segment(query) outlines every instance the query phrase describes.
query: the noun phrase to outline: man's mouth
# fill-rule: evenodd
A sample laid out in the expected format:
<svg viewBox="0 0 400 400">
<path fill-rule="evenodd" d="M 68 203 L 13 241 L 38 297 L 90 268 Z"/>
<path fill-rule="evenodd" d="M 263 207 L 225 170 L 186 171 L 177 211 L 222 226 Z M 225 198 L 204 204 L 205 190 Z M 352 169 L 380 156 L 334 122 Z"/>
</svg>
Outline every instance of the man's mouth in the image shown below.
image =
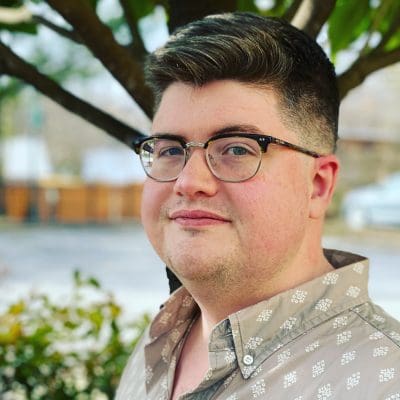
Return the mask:
<svg viewBox="0 0 400 400">
<path fill-rule="evenodd" d="M 204 210 L 178 210 L 171 213 L 169 217 L 173 221 L 183 226 L 190 227 L 190 226 L 197 227 L 222 224 L 231 222 L 230 220 L 218 214 Z"/>
</svg>

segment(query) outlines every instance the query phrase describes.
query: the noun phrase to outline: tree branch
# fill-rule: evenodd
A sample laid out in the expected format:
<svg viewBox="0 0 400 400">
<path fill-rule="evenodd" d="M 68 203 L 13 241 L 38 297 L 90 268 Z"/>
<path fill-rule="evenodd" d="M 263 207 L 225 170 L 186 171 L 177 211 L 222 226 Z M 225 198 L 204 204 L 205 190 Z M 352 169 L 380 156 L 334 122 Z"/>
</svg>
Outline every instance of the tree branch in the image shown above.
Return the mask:
<svg viewBox="0 0 400 400">
<path fill-rule="evenodd" d="M 22 59 L 0 41 L 0 69 L 4 74 L 12 76 L 21 80 L 33 86 L 39 91 L 69 111 L 76 114 L 109 134 L 118 140 L 127 144 L 133 139 L 144 135 L 140 132 L 132 128 L 106 113 L 73 95 L 62 88 L 58 84 L 41 73 L 35 68 Z"/>
<path fill-rule="evenodd" d="M 67 29 L 57 25 L 43 17 L 39 15 L 32 15 L 32 21 L 47 27 L 61 36 L 62 36 L 78 44 L 82 44 L 82 41 L 78 34 L 75 31 Z"/>
<path fill-rule="evenodd" d="M 304 31 L 313 38 L 316 38 L 322 27 L 328 19 L 332 12 L 336 4 L 336 0 L 303 0 L 291 22 L 295 26 L 300 29 Z"/>
<path fill-rule="evenodd" d="M 392 17 L 391 23 L 388 29 L 382 36 L 381 40 L 376 48 L 376 49 L 381 50 L 385 47 L 388 42 L 400 28 L 400 8 L 397 8 L 396 11 L 395 15 L 393 16 Z"/>
<path fill-rule="evenodd" d="M 293 0 L 292 4 L 291 4 L 282 17 L 284 19 L 287 21 L 292 21 L 292 20 L 296 14 L 303 0 Z"/>
<path fill-rule="evenodd" d="M 377 51 L 375 50 L 367 55 L 361 57 L 346 71 L 338 77 L 339 90 L 341 99 L 345 97 L 349 91 L 362 83 L 369 74 L 380 69 L 400 61 L 400 47 L 388 52 Z"/>
<path fill-rule="evenodd" d="M 142 66 L 131 57 L 128 50 L 117 43 L 110 29 L 104 24 L 100 20 L 87 1 L 77 0 L 46 0 L 49 5 L 63 16 L 66 21 L 70 23 L 85 44 L 110 72 L 150 118 L 152 116 L 153 98 L 152 91 L 144 84 L 144 76 Z"/>
<path fill-rule="evenodd" d="M 137 20 L 133 14 L 130 6 L 128 0 L 119 0 L 124 13 L 125 19 L 131 34 L 132 40 L 132 44 L 130 47 L 131 51 L 136 58 L 141 61 L 143 60 L 147 53 L 141 36 L 138 29 L 137 24 Z"/>
<path fill-rule="evenodd" d="M 31 14 L 29 10 L 26 6 L 22 6 L 17 8 L 5 7 L 1 7 L 0 5 L 0 22 L 3 23 L 12 25 L 25 22 L 29 22 L 30 18 L 31 18 Z"/>
</svg>

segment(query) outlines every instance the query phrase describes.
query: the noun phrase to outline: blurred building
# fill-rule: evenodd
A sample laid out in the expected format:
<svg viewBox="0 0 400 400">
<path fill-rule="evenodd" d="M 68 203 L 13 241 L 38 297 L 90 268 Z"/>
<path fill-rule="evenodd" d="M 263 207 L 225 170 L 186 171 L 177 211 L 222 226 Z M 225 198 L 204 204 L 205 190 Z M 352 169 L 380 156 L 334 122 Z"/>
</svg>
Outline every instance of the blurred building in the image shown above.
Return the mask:
<svg viewBox="0 0 400 400">
<path fill-rule="evenodd" d="M 340 110 L 339 133 L 340 139 L 338 149 L 338 154 L 342 162 L 341 183 L 345 188 L 379 180 L 390 173 L 400 171 L 400 114 L 398 110 L 398 105 L 400 101 L 400 64 L 396 64 L 383 70 L 373 74 L 360 86 L 351 91 L 343 101 Z"/>
<path fill-rule="evenodd" d="M 31 108 L 32 98 L 22 99 L 13 121 L 13 134 L 3 138 L 1 145 L 1 167 L 0 210 L 13 220 L 23 221 L 27 220 L 52 221 L 66 223 L 110 222 L 140 218 L 140 204 L 142 184 L 144 175 L 138 159 L 134 152 L 108 135 L 104 132 L 65 110 L 46 98 L 36 95 L 35 111 L 40 107 L 40 116 L 36 123 L 32 123 Z M 110 113 L 118 116 L 145 133 L 149 127 L 149 122 L 135 106 L 122 105 L 118 107 L 111 101 L 107 108 Z M 20 134 L 16 132 L 30 132 L 30 134 Z"/>
</svg>

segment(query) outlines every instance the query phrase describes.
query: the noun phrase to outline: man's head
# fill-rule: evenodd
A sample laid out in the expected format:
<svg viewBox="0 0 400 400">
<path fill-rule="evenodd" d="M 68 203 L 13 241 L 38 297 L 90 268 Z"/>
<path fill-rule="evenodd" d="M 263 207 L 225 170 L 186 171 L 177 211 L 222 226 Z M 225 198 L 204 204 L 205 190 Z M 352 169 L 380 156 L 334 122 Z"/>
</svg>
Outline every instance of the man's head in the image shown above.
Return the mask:
<svg viewBox="0 0 400 400">
<path fill-rule="evenodd" d="M 142 202 L 142 221 L 151 242 L 161 258 L 194 294 L 196 288 L 228 296 L 236 296 L 249 304 L 266 295 L 315 275 L 323 259 L 320 243 L 323 218 L 334 188 L 338 164 L 331 152 L 335 143 L 337 109 L 327 99 L 326 91 L 337 97 L 332 67 L 317 45 L 300 32 L 277 20 L 267 20 L 247 14 L 232 14 L 210 17 L 185 27 L 149 60 L 148 75 L 159 96 L 151 133 L 159 137 L 141 149 L 147 154 L 142 161 L 150 176 L 154 172 L 151 166 L 162 165 L 162 177 L 169 175 L 168 165 L 172 165 L 177 174 L 164 181 L 149 178 L 145 184 Z M 215 152 L 200 147 L 216 136 L 239 133 L 269 135 L 279 140 L 328 155 L 320 157 L 274 143 L 270 144 L 266 153 L 262 153 L 258 171 L 244 180 L 225 179 L 231 172 L 226 168 L 218 177 L 221 163 L 219 156 L 235 163 L 257 154 L 257 142 L 247 144 L 241 135 Z M 177 159 L 182 160 L 182 143 L 192 143 L 182 170 L 175 168 Z M 296 41 L 305 52 L 301 56 L 296 49 Z M 177 143 L 171 145 L 171 135 L 178 137 Z"/>
<path fill-rule="evenodd" d="M 196 86 L 200 86 L 216 80 L 234 80 L 261 88 L 266 87 L 274 90 L 279 97 L 281 116 L 284 123 L 299 133 L 300 143 L 322 153 L 329 153 L 334 151 L 336 143 L 339 99 L 334 68 L 318 44 L 305 34 L 284 21 L 273 18 L 266 18 L 248 13 L 234 13 L 210 16 L 191 23 L 178 30 L 163 47 L 150 56 L 147 66 L 147 79 L 155 94 L 157 108 L 165 90 L 174 82 L 181 82 Z"/>
</svg>

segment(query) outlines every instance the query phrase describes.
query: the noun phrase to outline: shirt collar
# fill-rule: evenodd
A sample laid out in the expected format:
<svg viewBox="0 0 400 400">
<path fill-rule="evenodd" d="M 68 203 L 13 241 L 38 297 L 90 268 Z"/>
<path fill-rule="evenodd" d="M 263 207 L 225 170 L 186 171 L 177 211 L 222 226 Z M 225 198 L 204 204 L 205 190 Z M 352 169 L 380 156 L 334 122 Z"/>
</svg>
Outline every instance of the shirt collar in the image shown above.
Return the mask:
<svg viewBox="0 0 400 400">
<path fill-rule="evenodd" d="M 154 319 L 150 328 L 150 338 L 154 340 L 163 335 L 169 332 L 173 329 L 178 328 L 181 324 L 190 322 L 197 313 L 199 309 L 196 303 L 185 287 L 182 286 L 174 292 L 172 294 L 166 302 L 161 306 L 161 310 Z"/>
<path fill-rule="evenodd" d="M 368 292 L 368 260 L 360 256 L 335 250 L 326 250 L 325 255 L 335 270 L 287 291 L 281 293 L 269 299 L 230 315 L 229 319 L 239 367 L 244 378 L 248 378 L 264 361 L 280 348 L 312 328 L 346 310 L 365 302 L 369 299 Z"/>
<path fill-rule="evenodd" d="M 283 346 L 310 329 L 342 312 L 365 302 L 369 299 L 368 292 L 368 259 L 357 255 L 335 250 L 325 250 L 325 255 L 335 270 L 308 282 L 232 314 L 213 329 L 210 339 L 209 350 L 216 353 L 224 349 L 228 356 L 232 352 L 244 379 L 249 378 L 266 359 Z M 149 357 L 151 348 L 160 349 L 165 363 L 176 363 L 172 356 L 173 350 L 185 335 L 199 309 L 192 297 L 185 288 L 181 287 L 170 296 L 153 322 L 149 331 L 151 343 L 147 347 Z M 226 365 L 214 365 L 213 370 L 224 370 L 233 366 Z M 233 364 L 231 359 L 228 363 Z"/>
</svg>

